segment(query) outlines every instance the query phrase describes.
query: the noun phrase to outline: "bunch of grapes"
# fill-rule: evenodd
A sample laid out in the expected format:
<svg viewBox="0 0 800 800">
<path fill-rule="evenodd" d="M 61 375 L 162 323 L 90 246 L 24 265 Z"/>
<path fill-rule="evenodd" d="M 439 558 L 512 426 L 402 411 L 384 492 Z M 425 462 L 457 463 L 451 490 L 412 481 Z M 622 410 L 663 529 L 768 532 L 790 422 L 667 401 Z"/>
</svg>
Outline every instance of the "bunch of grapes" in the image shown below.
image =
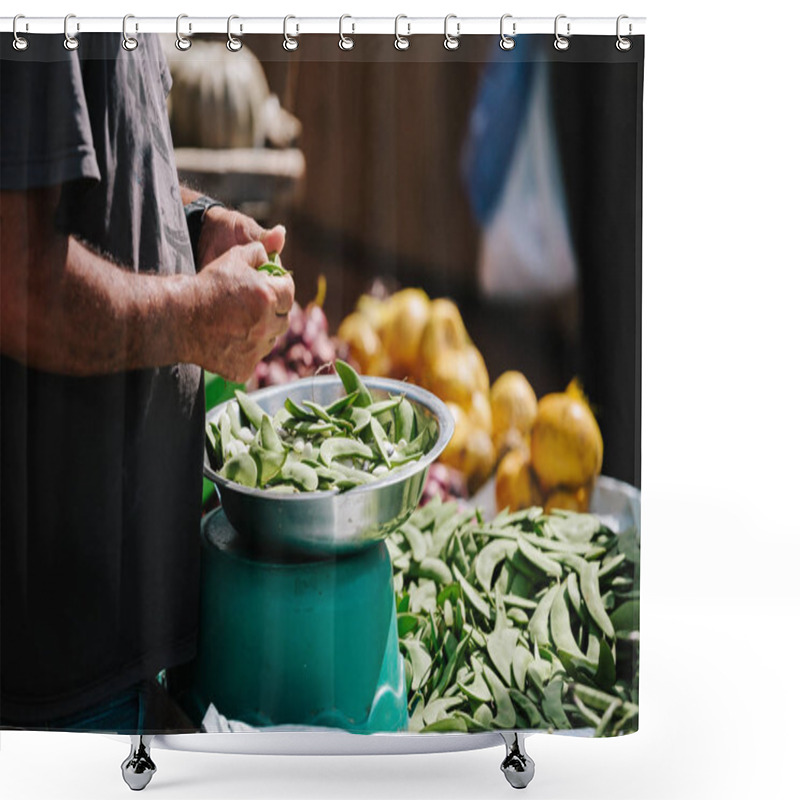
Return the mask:
<svg viewBox="0 0 800 800">
<path fill-rule="evenodd" d="M 443 502 L 453 500 L 466 499 L 468 495 L 465 478 L 462 473 L 440 462 L 435 462 L 430 466 L 423 492 L 420 505 L 424 505 L 438 495 Z"/>
<path fill-rule="evenodd" d="M 260 388 L 287 383 L 295 379 L 333 372 L 333 362 L 337 359 L 348 360 L 347 346 L 329 334 L 328 320 L 321 306 L 313 302 L 304 308 L 295 302 L 289 314 L 289 327 L 286 333 L 278 339 L 272 351 L 257 365 L 254 375 L 253 388 Z"/>
</svg>

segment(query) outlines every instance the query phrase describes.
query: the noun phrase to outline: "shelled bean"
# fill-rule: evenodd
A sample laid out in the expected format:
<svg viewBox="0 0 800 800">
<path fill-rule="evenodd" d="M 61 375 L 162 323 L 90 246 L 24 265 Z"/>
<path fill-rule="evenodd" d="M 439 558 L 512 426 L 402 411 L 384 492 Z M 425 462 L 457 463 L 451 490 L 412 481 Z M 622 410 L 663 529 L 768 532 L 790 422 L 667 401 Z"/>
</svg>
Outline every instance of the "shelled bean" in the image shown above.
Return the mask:
<svg viewBox="0 0 800 800">
<path fill-rule="evenodd" d="M 250 395 L 236 391 L 236 399 L 229 402 L 217 420 L 206 425 L 206 444 L 210 464 L 222 477 L 247 487 L 287 492 L 346 491 L 373 481 L 393 470 L 417 461 L 432 447 L 436 438 L 436 420 L 419 413 L 402 393 L 383 399 L 375 399 L 357 373 L 345 362 L 337 361 L 335 367 L 345 391 L 344 396 L 323 407 L 309 398 L 298 403 L 288 397 L 281 409 L 271 417 Z"/>
</svg>

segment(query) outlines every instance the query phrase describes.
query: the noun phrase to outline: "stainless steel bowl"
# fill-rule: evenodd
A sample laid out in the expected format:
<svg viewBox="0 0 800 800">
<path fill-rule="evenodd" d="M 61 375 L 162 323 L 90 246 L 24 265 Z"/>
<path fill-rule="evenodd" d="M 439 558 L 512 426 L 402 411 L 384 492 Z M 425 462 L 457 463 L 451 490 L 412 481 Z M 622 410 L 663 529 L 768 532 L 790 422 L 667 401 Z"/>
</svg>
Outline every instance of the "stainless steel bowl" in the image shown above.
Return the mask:
<svg viewBox="0 0 800 800">
<path fill-rule="evenodd" d="M 204 475 L 215 483 L 225 514 L 238 533 L 260 551 L 277 553 L 298 551 L 310 554 L 332 554 L 356 550 L 383 539 L 410 516 L 419 503 L 428 469 L 445 448 L 453 433 L 454 420 L 445 403 L 429 392 L 415 385 L 384 378 L 364 377 L 363 381 L 377 400 L 402 392 L 420 414 L 436 420 L 438 434 L 433 448 L 417 462 L 391 472 L 378 481 L 340 493 L 329 491 L 289 494 L 249 488 L 225 479 L 211 468 L 206 453 L 204 465 Z M 288 397 L 297 403 L 310 399 L 325 406 L 344 394 L 341 382 L 335 375 L 303 379 L 281 386 L 265 388 L 250 395 L 269 415 L 278 412 Z M 227 402 L 208 411 L 207 419 L 216 423 Z"/>
</svg>

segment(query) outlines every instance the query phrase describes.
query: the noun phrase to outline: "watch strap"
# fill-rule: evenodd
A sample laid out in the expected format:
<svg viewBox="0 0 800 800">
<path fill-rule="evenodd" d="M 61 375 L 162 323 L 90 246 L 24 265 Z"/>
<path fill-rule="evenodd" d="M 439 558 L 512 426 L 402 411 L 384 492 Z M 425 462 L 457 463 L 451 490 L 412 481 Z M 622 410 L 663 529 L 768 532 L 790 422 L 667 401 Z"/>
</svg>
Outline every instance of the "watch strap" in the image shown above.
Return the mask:
<svg viewBox="0 0 800 800">
<path fill-rule="evenodd" d="M 201 196 L 196 198 L 184 206 L 184 209 L 195 265 L 198 265 L 198 246 L 203 223 L 208 210 L 216 206 L 224 207 L 224 203 L 206 196 Z"/>
</svg>

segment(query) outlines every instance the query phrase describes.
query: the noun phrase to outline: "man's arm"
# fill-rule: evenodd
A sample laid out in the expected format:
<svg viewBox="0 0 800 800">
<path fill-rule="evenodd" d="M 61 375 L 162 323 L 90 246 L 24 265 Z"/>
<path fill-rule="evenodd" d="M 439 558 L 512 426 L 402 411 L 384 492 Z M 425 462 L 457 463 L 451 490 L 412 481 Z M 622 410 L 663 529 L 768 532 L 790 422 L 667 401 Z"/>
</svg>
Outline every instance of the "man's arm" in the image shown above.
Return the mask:
<svg viewBox="0 0 800 800">
<path fill-rule="evenodd" d="M 56 233 L 53 221 L 60 193 L 60 188 L 0 193 L 0 349 L 3 354 L 39 369 L 73 375 L 91 375 L 184 362 L 195 362 L 235 380 L 245 379 L 288 324 L 282 314 L 290 309 L 294 293 L 291 279 L 271 277 L 252 269 L 267 258 L 261 242 L 228 250 L 197 276 L 160 276 L 135 274 L 112 264 L 73 239 Z"/>
</svg>

